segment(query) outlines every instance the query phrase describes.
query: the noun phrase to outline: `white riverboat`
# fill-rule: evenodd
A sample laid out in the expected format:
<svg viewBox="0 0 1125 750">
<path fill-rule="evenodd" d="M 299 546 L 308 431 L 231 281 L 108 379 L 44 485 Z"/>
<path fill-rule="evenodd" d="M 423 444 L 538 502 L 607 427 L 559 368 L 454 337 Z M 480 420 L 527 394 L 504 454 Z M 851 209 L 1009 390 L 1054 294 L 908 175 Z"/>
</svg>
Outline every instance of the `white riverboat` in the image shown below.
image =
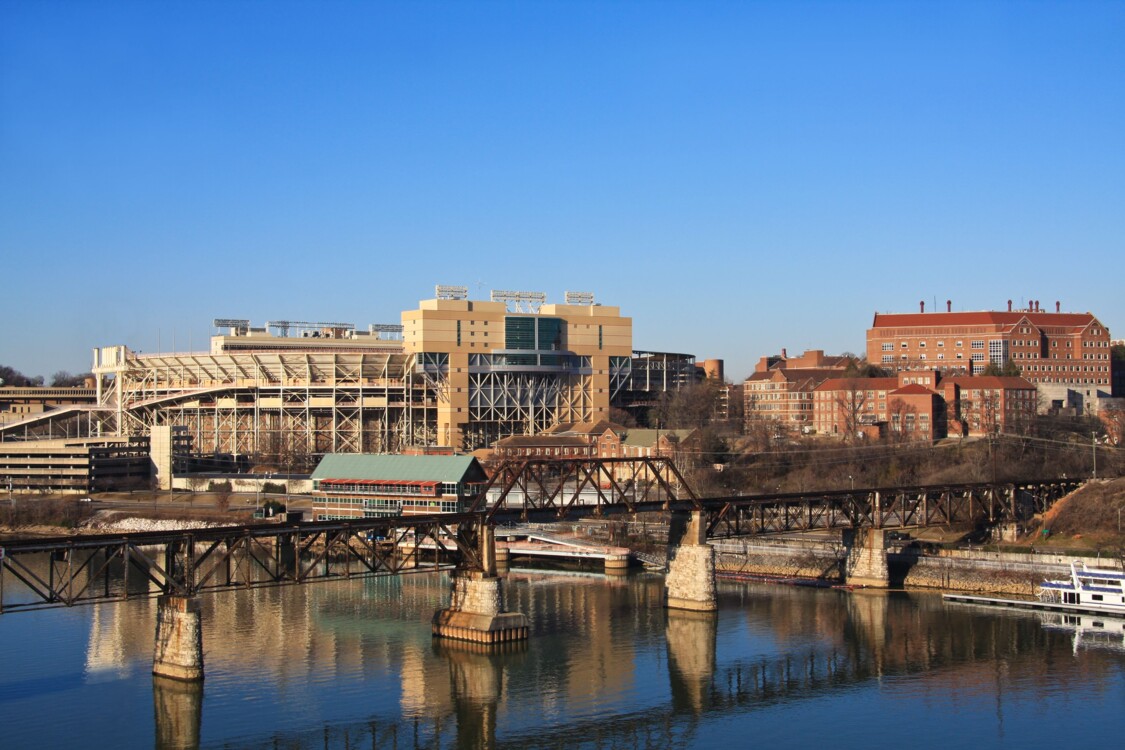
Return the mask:
<svg viewBox="0 0 1125 750">
<path fill-rule="evenodd" d="M 1014 599 L 985 597 L 955 593 L 943 594 L 943 600 L 956 603 L 1088 614 L 1102 614 L 1125 618 L 1125 572 L 1117 569 L 1089 568 L 1084 563 L 1072 562 L 1070 579 L 1044 581 L 1040 586 L 1038 599 Z"/>
<path fill-rule="evenodd" d="M 1041 602 L 1053 605 L 1053 609 L 1073 609 L 1077 611 L 1095 611 L 1125 616 L 1125 571 L 1111 569 L 1089 568 L 1083 563 L 1071 562 L 1071 575 L 1069 579 L 1044 581 L 1040 587 L 1039 598 Z"/>
</svg>

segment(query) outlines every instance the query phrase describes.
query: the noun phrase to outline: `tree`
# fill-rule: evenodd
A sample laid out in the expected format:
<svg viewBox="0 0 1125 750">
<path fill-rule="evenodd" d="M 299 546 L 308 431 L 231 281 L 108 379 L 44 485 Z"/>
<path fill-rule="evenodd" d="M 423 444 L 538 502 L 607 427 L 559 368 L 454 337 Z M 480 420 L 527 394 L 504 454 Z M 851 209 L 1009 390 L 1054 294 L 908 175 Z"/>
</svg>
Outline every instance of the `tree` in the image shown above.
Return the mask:
<svg viewBox="0 0 1125 750">
<path fill-rule="evenodd" d="M 93 378 L 93 374 L 89 373 L 74 375 L 64 370 L 60 370 L 53 374 L 51 378 L 51 387 L 78 387 L 83 386 L 88 378 Z"/>
<path fill-rule="evenodd" d="M 861 378 L 852 377 L 844 381 L 844 388 L 838 395 L 836 400 L 837 412 L 843 420 L 843 438 L 845 442 L 850 442 L 856 438 L 861 426 L 861 418 L 868 402 L 868 392 Z"/>
<path fill-rule="evenodd" d="M 609 411 L 609 421 L 624 427 L 637 427 L 637 421 L 632 414 L 625 410 L 617 407 L 611 407 Z"/>
<path fill-rule="evenodd" d="M 1121 446 L 1125 441 L 1125 399 L 1114 399 L 1103 408 L 1100 417 L 1104 427 L 1106 435 L 1110 443 L 1115 446 Z"/>
<path fill-rule="evenodd" d="M 865 357 L 860 358 L 845 353 L 845 356 L 850 357 L 849 363 L 843 372 L 843 377 L 848 378 L 867 378 L 890 377 L 894 374 L 891 371 L 868 362 Z"/>
<path fill-rule="evenodd" d="M 649 418 L 650 424 L 670 429 L 702 428 L 708 426 L 715 416 L 721 394 L 722 383 L 716 380 L 707 380 L 684 387 L 674 392 L 662 393 L 655 407 L 650 411 Z"/>
<path fill-rule="evenodd" d="M 1018 365 L 1010 359 L 1005 359 L 1002 365 L 995 362 L 990 362 L 984 369 L 981 374 L 989 376 L 1018 377 L 1022 375 Z"/>
<path fill-rule="evenodd" d="M 42 376 L 28 377 L 21 372 L 11 367 L 4 365 L 0 365 L 0 385 L 12 387 L 30 387 L 43 385 L 43 380 Z"/>
<path fill-rule="evenodd" d="M 197 474 L 188 475 L 188 483 L 191 494 L 190 497 L 190 501 L 193 505 L 195 495 L 198 491 L 204 488 L 207 482 L 207 478 Z"/>
<path fill-rule="evenodd" d="M 913 439 L 917 416 L 917 409 L 900 398 L 894 398 L 889 405 L 890 427 L 889 437 L 894 442 L 900 442 Z"/>
</svg>

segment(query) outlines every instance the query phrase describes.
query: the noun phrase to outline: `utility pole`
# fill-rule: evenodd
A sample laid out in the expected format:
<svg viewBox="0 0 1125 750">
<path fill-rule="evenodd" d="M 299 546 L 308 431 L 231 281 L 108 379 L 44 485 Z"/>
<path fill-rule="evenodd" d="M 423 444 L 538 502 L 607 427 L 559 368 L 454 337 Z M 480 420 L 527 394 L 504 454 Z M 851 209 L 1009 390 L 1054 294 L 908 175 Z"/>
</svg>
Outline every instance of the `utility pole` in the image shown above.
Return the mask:
<svg viewBox="0 0 1125 750">
<path fill-rule="evenodd" d="M 1092 478 L 1096 480 L 1097 476 L 1096 469 L 1097 447 L 1096 438 L 1096 432 L 1092 431 L 1092 447 L 1093 465 L 1093 469 Z"/>
</svg>

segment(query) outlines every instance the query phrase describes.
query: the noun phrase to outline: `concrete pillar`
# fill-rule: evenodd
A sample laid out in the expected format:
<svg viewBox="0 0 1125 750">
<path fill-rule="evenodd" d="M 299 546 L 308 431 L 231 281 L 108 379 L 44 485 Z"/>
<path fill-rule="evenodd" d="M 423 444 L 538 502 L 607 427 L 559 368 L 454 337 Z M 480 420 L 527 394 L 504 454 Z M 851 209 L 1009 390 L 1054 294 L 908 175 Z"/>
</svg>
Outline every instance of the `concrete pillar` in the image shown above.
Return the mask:
<svg viewBox="0 0 1125 750">
<path fill-rule="evenodd" d="M 625 575 L 628 573 L 629 561 L 628 555 L 607 555 L 604 559 L 604 572 L 608 575 Z"/>
<path fill-rule="evenodd" d="M 150 457 L 152 464 L 152 468 L 157 490 L 172 490 L 173 462 L 172 426 L 152 426 L 150 430 Z"/>
<path fill-rule="evenodd" d="M 200 744 L 203 684 L 199 681 L 189 682 L 154 675 L 153 681 L 154 716 L 155 722 L 155 747 L 159 750 L 198 748 Z"/>
<path fill-rule="evenodd" d="M 706 512 L 692 511 L 677 547 L 670 551 L 668 570 L 665 583 L 666 607 L 673 609 L 681 609 L 697 611 L 715 611 L 717 606 L 714 570 L 714 550 L 706 541 Z"/>
<path fill-rule="evenodd" d="M 529 633 L 528 618 L 521 612 L 504 612 L 502 579 L 494 574 L 488 574 L 482 571 L 457 571 L 452 576 L 452 588 L 450 606 L 435 613 L 432 622 L 433 636 L 490 645 L 528 639 Z"/>
<path fill-rule="evenodd" d="M 851 534 L 845 534 L 845 544 L 848 548 L 848 555 L 846 563 L 846 584 L 851 585 L 878 588 L 887 588 L 889 579 L 884 529 L 854 529 Z"/>
<path fill-rule="evenodd" d="M 201 611 L 199 598 L 174 595 L 161 596 L 158 601 L 156 635 L 154 653 L 153 675 L 187 681 L 198 681 L 204 678 L 204 668 L 202 644 Z"/>
</svg>

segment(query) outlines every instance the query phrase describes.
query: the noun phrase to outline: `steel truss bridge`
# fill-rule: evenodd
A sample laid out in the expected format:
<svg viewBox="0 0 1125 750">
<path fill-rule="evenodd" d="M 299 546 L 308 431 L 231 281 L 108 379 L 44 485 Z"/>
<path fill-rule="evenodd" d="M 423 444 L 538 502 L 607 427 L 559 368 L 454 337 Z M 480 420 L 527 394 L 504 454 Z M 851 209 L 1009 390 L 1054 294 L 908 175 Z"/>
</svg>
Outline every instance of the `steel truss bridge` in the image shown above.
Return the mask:
<svg viewBox="0 0 1125 750">
<path fill-rule="evenodd" d="M 458 567 L 487 571 L 493 537 L 488 528 L 518 521 L 546 522 L 625 513 L 706 511 L 709 537 L 855 528 L 900 528 L 932 525 L 987 524 L 1025 521 L 1083 483 L 1079 480 L 1060 479 L 998 484 L 989 483 L 708 498 L 697 498 L 669 459 L 668 458 L 563 460 L 533 459 L 504 463 L 464 512 L 331 521 L 7 541 L 0 550 L 0 612 L 175 594 L 187 596 L 231 588 L 295 584 L 372 575 L 390 575 Z"/>
</svg>

